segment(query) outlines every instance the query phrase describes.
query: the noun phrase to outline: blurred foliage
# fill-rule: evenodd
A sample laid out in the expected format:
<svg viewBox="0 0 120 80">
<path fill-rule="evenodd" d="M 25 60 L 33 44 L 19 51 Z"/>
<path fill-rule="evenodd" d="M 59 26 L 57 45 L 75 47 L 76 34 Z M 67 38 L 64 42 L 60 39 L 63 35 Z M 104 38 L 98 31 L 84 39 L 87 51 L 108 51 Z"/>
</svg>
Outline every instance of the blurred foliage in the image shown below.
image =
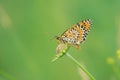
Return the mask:
<svg viewBox="0 0 120 80">
<path fill-rule="evenodd" d="M 88 71 L 90 71 L 96 79 L 97 80 L 117 80 L 117 78 L 114 73 L 113 69 L 111 67 L 105 60 L 109 57 L 114 57 L 116 56 L 115 52 L 120 48 L 120 35 L 119 37 L 120 31 L 120 0 L 0 0 L 0 79 L 3 80 L 59 80 L 78 80 L 82 79 L 78 69 L 76 69 L 77 67 L 65 56 L 58 60 L 54 63 L 51 63 L 51 60 L 56 53 L 55 51 L 56 49 L 57 43 L 55 39 L 53 39 L 55 35 L 56 36 L 59 35 L 67 29 L 78 22 L 82 20 L 90 18 L 93 22 L 93 25 L 91 30 L 84 44 L 81 45 L 79 51 L 76 49 L 72 47 L 69 51 L 75 58 L 85 65 Z"/>
<path fill-rule="evenodd" d="M 112 69 L 114 73 L 113 75 L 115 76 L 117 80 L 120 80 L 120 62 L 119 64 L 120 60 L 120 50 L 117 50 L 117 55 L 114 57 L 108 57 L 107 59 L 107 63 L 110 64 Z"/>
</svg>

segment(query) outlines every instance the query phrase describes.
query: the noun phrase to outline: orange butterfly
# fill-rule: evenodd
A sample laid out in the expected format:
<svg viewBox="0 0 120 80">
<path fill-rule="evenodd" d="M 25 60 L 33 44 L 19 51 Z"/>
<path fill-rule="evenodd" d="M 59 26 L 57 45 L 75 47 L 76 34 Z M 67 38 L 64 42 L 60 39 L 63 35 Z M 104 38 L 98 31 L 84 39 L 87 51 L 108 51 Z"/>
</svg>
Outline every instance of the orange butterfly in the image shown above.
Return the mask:
<svg viewBox="0 0 120 80">
<path fill-rule="evenodd" d="M 58 37 L 55 38 L 60 42 L 58 43 L 62 43 L 71 45 L 76 48 L 79 49 L 79 44 L 85 41 L 86 37 L 88 34 L 88 33 L 90 30 L 92 23 L 93 22 L 89 19 L 85 19 L 87 20 L 84 20 L 80 22 L 68 29 L 62 34 Z"/>
</svg>

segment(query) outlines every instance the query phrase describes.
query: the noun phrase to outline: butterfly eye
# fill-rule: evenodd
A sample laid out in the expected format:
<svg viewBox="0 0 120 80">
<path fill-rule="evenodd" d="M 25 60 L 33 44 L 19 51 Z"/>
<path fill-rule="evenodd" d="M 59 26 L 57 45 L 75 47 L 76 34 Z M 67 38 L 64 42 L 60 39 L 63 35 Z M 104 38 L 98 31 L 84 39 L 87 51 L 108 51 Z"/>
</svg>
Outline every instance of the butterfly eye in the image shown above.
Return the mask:
<svg viewBox="0 0 120 80">
<path fill-rule="evenodd" d="M 56 36 L 56 39 L 59 40 L 60 40 L 60 37 Z"/>
</svg>

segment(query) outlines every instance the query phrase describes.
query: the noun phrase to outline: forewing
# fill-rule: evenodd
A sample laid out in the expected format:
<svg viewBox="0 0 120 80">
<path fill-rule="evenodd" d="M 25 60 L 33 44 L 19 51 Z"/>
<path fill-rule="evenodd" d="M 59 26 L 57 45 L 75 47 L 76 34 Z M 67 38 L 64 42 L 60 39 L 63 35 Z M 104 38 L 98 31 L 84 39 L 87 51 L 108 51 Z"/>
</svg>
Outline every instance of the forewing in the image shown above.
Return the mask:
<svg viewBox="0 0 120 80">
<path fill-rule="evenodd" d="M 79 44 L 85 41 L 86 37 L 87 36 L 89 31 L 90 31 L 91 25 L 92 24 L 90 19 L 89 19 L 82 21 L 73 26 L 65 31 L 60 37 L 59 41 L 69 44 L 77 48 L 79 48 Z"/>
</svg>

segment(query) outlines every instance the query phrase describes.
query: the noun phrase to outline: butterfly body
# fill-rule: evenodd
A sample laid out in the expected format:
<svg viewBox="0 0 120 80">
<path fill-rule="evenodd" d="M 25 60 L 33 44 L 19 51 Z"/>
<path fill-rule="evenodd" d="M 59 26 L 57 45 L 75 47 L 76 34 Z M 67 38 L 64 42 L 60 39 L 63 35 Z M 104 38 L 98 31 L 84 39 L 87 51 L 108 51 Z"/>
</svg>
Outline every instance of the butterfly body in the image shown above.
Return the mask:
<svg viewBox="0 0 120 80">
<path fill-rule="evenodd" d="M 86 37 L 88 34 L 88 33 L 90 30 L 92 23 L 93 22 L 89 19 L 85 19 L 87 20 L 84 20 L 80 22 L 68 29 L 62 34 L 58 37 L 56 39 L 61 43 L 67 44 L 71 45 L 76 48 L 79 49 L 79 44 L 80 44 L 85 41 Z"/>
</svg>

